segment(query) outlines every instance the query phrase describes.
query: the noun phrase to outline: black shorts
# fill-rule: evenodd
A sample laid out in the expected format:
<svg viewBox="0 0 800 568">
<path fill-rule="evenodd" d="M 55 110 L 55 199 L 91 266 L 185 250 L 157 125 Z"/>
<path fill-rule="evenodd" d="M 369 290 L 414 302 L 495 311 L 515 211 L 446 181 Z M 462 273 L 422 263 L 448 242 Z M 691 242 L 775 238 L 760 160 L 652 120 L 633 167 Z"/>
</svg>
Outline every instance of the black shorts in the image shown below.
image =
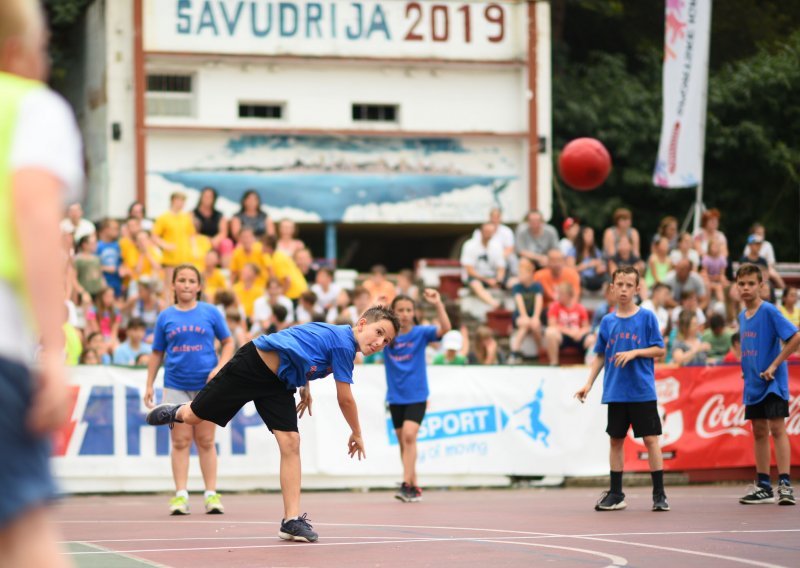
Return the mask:
<svg viewBox="0 0 800 568">
<path fill-rule="evenodd" d="M 389 408 L 394 428 L 401 429 L 403 425 L 403 422 L 407 420 L 421 424 L 424 418 L 426 412 L 427 402 L 419 402 L 421 403 L 403 404 L 396 405 L 390 403 Z"/>
<path fill-rule="evenodd" d="M 761 419 L 785 418 L 789 416 L 789 402 L 774 393 L 769 393 L 763 400 L 756 404 L 752 405 L 746 405 L 745 410 L 745 420 Z"/>
<path fill-rule="evenodd" d="M 639 437 L 658 435 L 662 435 L 662 426 L 656 401 L 646 401 L 648 402 L 608 403 L 608 425 L 606 431 L 611 438 L 626 438 L 629 426 L 633 426 L 634 437 Z"/>
<path fill-rule="evenodd" d="M 562 342 L 560 348 L 561 349 L 575 348 L 579 350 L 584 350 L 584 343 L 589 334 L 587 333 L 578 340 L 576 340 L 569 336 L 562 334 Z"/>
<path fill-rule="evenodd" d="M 220 371 L 197 395 L 191 404 L 192 411 L 200 418 L 224 427 L 248 401 L 253 401 L 257 411 L 270 431 L 276 430 L 294 432 L 298 431 L 294 388 L 287 388 L 287 384 L 268 368 L 259 355 L 253 342 L 248 342 L 237 351 L 232 358 Z"/>
</svg>

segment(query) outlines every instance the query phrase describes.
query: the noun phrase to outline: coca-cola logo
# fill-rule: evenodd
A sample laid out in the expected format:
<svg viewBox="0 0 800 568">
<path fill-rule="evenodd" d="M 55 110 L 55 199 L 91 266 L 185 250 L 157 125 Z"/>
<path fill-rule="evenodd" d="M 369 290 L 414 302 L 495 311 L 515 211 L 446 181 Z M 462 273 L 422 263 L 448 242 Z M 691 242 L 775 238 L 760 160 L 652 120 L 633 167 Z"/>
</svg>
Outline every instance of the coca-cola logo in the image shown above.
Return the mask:
<svg viewBox="0 0 800 568">
<path fill-rule="evenodd" d="M 702 407 L 698 415 L 696 425 L 696 431 L 699 437 L 706 439 L 728 434 L 733 436 L 746 435 L 750 434 L 750 430 L 746 428 L 745 411 L 745 406 L 734 402 L 729 405 L 725 405 L 725 397 L 721 394 L 711 396 Z M 790 397 L 789 417 L 786 423 L 787 435 L 800 435 L 800 397 Z"/>
</svg>

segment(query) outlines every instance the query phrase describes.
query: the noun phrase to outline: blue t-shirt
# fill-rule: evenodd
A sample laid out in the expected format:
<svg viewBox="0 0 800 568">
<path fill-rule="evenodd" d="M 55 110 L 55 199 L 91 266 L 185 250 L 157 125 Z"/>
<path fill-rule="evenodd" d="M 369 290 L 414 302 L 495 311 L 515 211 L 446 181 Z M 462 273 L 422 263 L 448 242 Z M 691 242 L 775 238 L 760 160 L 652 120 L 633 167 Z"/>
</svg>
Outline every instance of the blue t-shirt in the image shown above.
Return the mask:
<svg viewBox="0 0 800 568">
<path fill-rule="evenodd" d="M 202 389 L 206 383 L 209 374 L 217 364 L 218 360 L 214 345 L 214 339 L 223 340 L 231 336 L 223 317 L 214 306 L 204 302 L 198 302 L 193 309 L 185 311 L 179 310 L 174 304 L 159 314 L 156 324 L 152 349 L 165 353 L 165 363 L 164 386 L 172 389 L 193 391 Z"/>
<path fill-rule="evenodd" d="M 326 377 L 332 372 L 336 381 L 353 384 L 352 376 L 355 357 L 358 347 L 352 328 L 346 325 L 341 326 L 324 323 L 314 322 L 288 328 L 272 334 L 260 336 L 252 341 L 258 349 L 265 352 L 276 351 L 280 358 L 278 377 L 287 384 L 287 389 L 303 387 L 308 381 Z"/>
<path fill-rule="evenodd" d="M 517 294 L 521 294 L 527 312 L 526 316 L 532 316 L 534 311 L 536 294 L 543 295 L 543 286 L 538 282 L 534 282 L 529 286 L 524 286 L 521 282 L 514 285 L 511 291 L 512 297 Z M 520 314 L 515 301 L 515 307 L 513 315 L 513 319 L 516 320 L 520 315 Z"/>
<path fill-rule="evenodd" d="M 600 356 L 604 357 L 604 381 L 602 403 L 619 402 L 645 402 L 657 400 L 655 385 L 654 366 L 654 359 L 637 357 L 622 367 L 614 366 L 614 357 L 616 353 L 656 346 L 664 348 L 664 344 L 656 316 L 653 312 L 640 308 L 635 314 L 625 317 L 619 317 L 616 312 L 606 315 L 601 322 L 594 351 Z"/>
<path fill-rule="evenodd" d="M 110 242 L 98 241 L 96 253 L 100 260 L 101 265 L 104 269 L 110 267 L 114 268 L 114 272 L 103 272 L 106 282 L 109 287 L 113 288 L 117 297 L 121 296 L 122 292 L 122 279 L 119 274 L 119 268 L 122 262 L 121 255 L 121 250 L 118 242 L 114 241 Z"/>
<path fill-rule="evenodd" d="M 407 333 L 396 337 L 393 343 L 384 349 L 384 362 L 387 384 L 387 401 L 391 404 L 412 404 L 426 401 L 429 395 L 426 367 L 425 350 L 428 343 L 438 340 L 437 328 L 433 326 L 416 325 Z"/>
<path fill-rule="evenodd" d="M 798 330 L 773 304 L 763 301 L 754 315 L 748 319 L 743 310 L 739 316 L 741 347 L 741 365 L 744 378 L 744 405 L 754 405 L 763 400 L 769 393 L 773 393 L 789 401 L 788 372 L 786 361 L 777 368 L 773 381 L 766 381 L 760 377 L 760 373 L 767 369 L 782 350 L 780 341 L 788 341 Z"/>
<path fill-rule="evenodd" d="M 125 341 L 118 346 L 114 351 L 113 356 L 113 363 L 116 365 L 134 365 L 138 357 L 143 354 L 150 354 L 152 351 L 152 346 L 144 342 L 141 342 L 137 350 L 133 350 L 129 341 Z"/>
</svg>

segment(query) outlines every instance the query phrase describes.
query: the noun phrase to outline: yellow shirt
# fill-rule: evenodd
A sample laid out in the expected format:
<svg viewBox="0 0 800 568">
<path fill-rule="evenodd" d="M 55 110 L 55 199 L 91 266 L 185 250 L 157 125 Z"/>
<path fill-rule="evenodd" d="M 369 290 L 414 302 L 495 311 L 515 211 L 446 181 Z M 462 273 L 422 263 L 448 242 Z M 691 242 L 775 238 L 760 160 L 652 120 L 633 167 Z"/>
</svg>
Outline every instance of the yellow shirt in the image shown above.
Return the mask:
<svg viewBox="0 0 800 568">
<path fill-rule="evenodd" d="M 169 266 L 176 266 L 183 263 L 191 263 L 191 237 L 195 234 L 194 223 L 191 214 L 187 212 L 174 213 L 173 211 L 168 211 L 156 219 L 153 229 L 153 234 L 166 242 L 175 246 L 174 250 L 163 250 L 163 264 Z"/>
<path fill-rule="evenodd" d="M 279 251 L 275 251 L 272 255 L 264 254 L 264 263 L 270 268 L 273 275 L 283 284 L 288 277 L 289 282 L 289 286 L 284 293 L 285 296 L 293 300 L 299 298 L 302 293 L 308 290 L 308 284 L 299 268 L 291 257 Z"/>
<path fill-rule="evenodd" d="M 214 297 L 217 291 L 226 289 L 229 287 L 226 279 L 221 269 L 215 268 L 211 275 L 204 275 L 204 292 L 207 302 L 213 303 Z"/>
<path fill-rule="evenodd" d="M 125 266 L 131 271 L 132 279 L 137 280 L 143 276 L 160 277 L 160 270 L 157 271 L 147 256 L 143 256 L 135 245 L 122 247 L 122 240 L 120 244 L 122 251 L 122 259 Z M 161 251 L 156 245 L 151 245 L 150 254 L 160 264 L 163 260 L 163 256 Z M 138 265 L 141 257 L 141 266 L 137 269 Z"/>
<path fill-rule="evenodd" d="M 254 310 L 254 304 L 257 299 L 264 294 L 264 286 L 259 286 L 257 282 L 252 285 L 249 289 L 245 287 L 244 283 L 240 281 L 233 286 L 233 292 L 237 299 L 239 304 L 242 308 L 248 318 L 252 318 Z"/>
<path fill-rule="evenodd" d="M 207 254 L 212 248 L 211 240 L 207 235 L 197 234 L 191 238 L 191 247 L 190 251 L 191 257 L 191 262 L 201 273 L 205 271 L 205 258 Z"/>
<path fill-rule="evenodd" d="M 258 280 L 261 284 L 261 289 L 265 285 L 269 278 L 269 274 L 264 259 L 263 248 L 261 243 L 255 242 L 249 253 L 244 250 L 240 245 L 235 248 L 232 255 L 229 267 L 233 278 L 237 279 L 241 276 L 241 272 L 246 264 L 255 264 L 259 269 L 260 273 Z"/>
<path fill-rule="evenodd" d="M 783 305 L 778 306 L 781 313 L 793 324 L 797 327 L 800 327 L 800 309 L 795 305 L 793 312 L 790 314 Z"/>
</svg>

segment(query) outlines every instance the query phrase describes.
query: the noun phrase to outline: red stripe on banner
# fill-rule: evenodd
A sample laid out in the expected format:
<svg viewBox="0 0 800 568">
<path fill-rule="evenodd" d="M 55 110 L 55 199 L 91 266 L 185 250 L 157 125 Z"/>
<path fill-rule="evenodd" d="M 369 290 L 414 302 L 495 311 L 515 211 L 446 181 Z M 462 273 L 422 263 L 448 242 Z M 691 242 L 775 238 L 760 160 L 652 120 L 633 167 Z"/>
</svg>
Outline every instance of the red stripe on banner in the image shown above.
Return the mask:
<svg viewBox="0 0 800 568">
<path fill-rule="evenodd" d="M 54 433 L 52 438 L 53 444 L 53 456 L 65 456 L 71 439 L 78 421 L 74 417 L 75 408 L 80 390 L 80 386 L 76 385 L 68 385 L 69 421 L 64 424 L 63 427 Z"/>
</svg>

